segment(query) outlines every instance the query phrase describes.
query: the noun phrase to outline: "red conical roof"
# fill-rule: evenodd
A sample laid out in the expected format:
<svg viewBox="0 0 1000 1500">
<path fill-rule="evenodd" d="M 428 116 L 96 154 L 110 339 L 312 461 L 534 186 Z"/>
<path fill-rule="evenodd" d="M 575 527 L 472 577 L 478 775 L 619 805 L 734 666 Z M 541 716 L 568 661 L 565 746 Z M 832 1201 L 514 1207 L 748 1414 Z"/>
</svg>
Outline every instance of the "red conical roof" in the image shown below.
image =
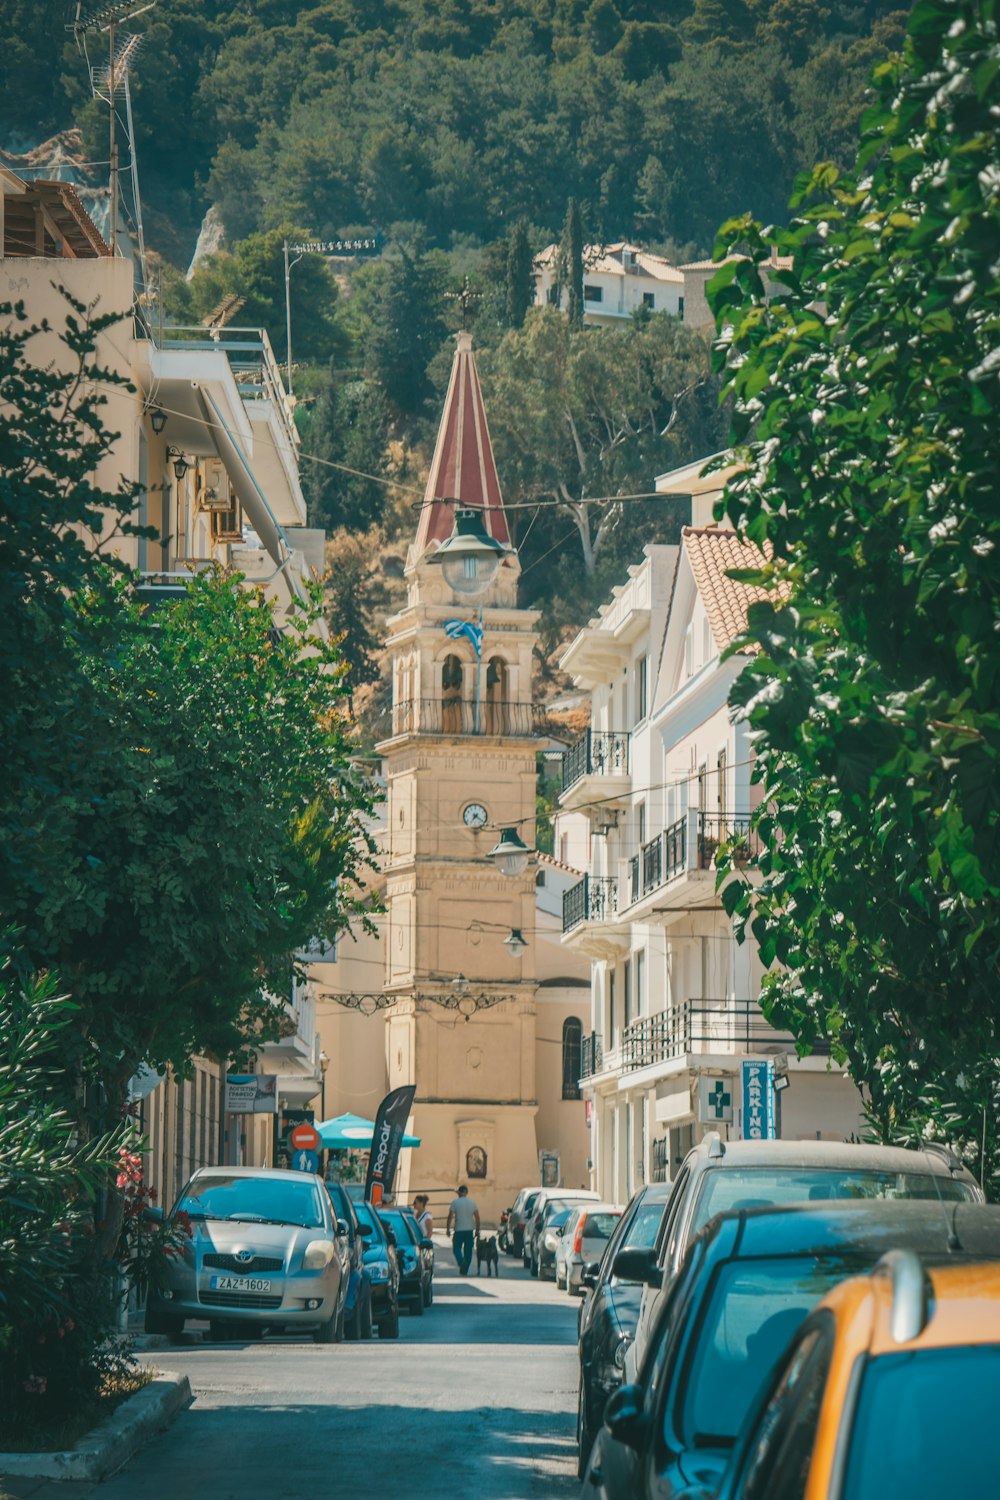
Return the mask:
<svg viewBox="0 0 1000 1500">
<path fill-rule="evenodd" d="M 416 554 L 421 555 L 432 541 L 442 543 L 453 534 L 456 505 L 449 502 L 459 501 L 462 506 L 482 510 L 484 530 L 497 541 L 510 546 L 510 539 L 470 334 L 460 331 L 450 381 L 427 484 L 416 537 Z"/>
</svg>

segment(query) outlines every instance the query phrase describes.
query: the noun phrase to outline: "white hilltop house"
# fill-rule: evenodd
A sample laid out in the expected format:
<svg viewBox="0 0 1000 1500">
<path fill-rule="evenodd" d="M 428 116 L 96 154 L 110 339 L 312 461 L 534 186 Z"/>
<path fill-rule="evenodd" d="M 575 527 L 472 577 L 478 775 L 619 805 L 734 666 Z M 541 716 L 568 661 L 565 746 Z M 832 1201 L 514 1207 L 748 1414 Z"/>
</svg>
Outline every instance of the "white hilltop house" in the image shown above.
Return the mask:
<svg viewBox="0 0 1000 1500">
<path fill-rule="evenodd" d="M 662 258 L 623 241 L 606 246 L 590 245 L 584 249 L 584 320 L 588 323 L 607 325 L 626 320 L 642 306 L 656 312 L 664 311 L 683 319 L 685 310 L 683 273 Z M 568 291 L 564 285 L 560 290 L 558 273 L 559 245 L 550 243 L 535 260 L 535 305 L 567 307 Z"/>
<path fill-rule="evenodd" d="M 641 563 L 564 652 L 562 667 L 592 695 L 591 726 L 564 757 L 561 809 L 590 819 L 590 851 L 585 874 L 563 897 L 563 943 L 591 958 L 592 1023 L 583 1048 L 583 1089 L 590 1106 L 594 1186 L 609 1201 L 623 1201 L 641 1183 L 668 1180 L 686 1151 L 710 1127 L 737 1138 L 744 1128 L 741 1091 L 743 1059 L 764 1059 L 789 1079 L 776 1104 L 782 1137 L 841 1139 L 861 1127 L 860 1098 L 847 1074 L 820 1052 L 798 1060 L 792 1038 L 768 1027 L 758 1005 L 763 968 L 753 945 L 738 945 L 716 889 L 715 853 L 721 841 L 745 840 L 751 861 L 749 819 L 757 789 L 751 784 L 752 753 L 745 724 L 732 722 L 726 701 L 743 660 L 721 656 L 743 627 L 754 591 L 727 578 L 728 570 L 760 561 L 760 555 L 711 518 L 726 473 L 701 478 L 699 464 L 658 478 L 658 492 L 691 496 L 693 526 L 684 527 L 680 546 L 647 546 Z M 708 1093 L 725 1101 L 719 1112 L 705 1101 Z"/>
</svg>

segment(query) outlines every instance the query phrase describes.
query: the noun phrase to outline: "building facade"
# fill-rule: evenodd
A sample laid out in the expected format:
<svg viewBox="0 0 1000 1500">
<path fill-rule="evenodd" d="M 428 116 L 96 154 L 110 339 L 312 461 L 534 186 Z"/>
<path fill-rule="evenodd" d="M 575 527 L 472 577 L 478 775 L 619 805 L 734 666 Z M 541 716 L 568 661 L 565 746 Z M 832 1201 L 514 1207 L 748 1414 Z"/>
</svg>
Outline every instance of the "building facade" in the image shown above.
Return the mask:
<svg viewBox="0 0 1000 1500">
<path fill-rule="evenodd" d="M 709 523 L 724 474 L 701 480 L 695 467 L 658 480 L 661 492 L 691 495 L 694 525 L 684 528 L 680 547 L 649 547 L 627 583 L 568 647 L 561 665 L 592 694 L 592 726 L 565 757 L 561 807 L 592 819 L 591 853 L 587 872 L 563 900 L 563 943 L 590 956 L 592 971 L 592 1025 L 584 1044 L 583 1087 L 591 1106 L 595 1186 L 606 1199 L 622 1201 L 643 1182 L 668 1180 L 685 1151 L 710 1127 L 738 1136 L 752 1127 L 742 1099 L 744 1061 L 762 1061 L 789 1081 L 772 1099 L 783 1137 L 842 1139 L 861 1128 L 860 1100 L 851 1080 L 823 1054 L 797 1059 L 792 1039 L 766 1025 L 758 1005 L 763 968 L 752 944 L 738 945 L 717 891 L 716 850 L 734 844 L 749 871 L 753 855 L 749 822 L 756 791 L 751 781 L 752 751 L 745 724 L 731 720 L 727 700 L 743 659 L 723 655 L 742 629 L 754 591 L 727 578 L 728 571 L 763 561 L 730 530 Z"/>
</svg>

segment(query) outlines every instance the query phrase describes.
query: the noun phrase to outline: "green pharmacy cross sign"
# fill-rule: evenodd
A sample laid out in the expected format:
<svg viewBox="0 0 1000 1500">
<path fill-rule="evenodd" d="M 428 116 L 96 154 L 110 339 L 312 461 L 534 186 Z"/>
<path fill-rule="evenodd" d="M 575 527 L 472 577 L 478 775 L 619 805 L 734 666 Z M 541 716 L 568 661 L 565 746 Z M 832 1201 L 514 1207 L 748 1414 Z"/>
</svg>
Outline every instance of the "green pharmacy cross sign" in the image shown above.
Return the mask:
<svg viewBox="0 0 1000 1500">
<path fill-rule="evenodd" d="M 698 1118 L 700 1123 L 710 1124 L 731 1123 L 733 1119 L 733 1093 L 728 1081 L 718 1077 L 703 1077 L 699 1082 Z"/>
</svg>

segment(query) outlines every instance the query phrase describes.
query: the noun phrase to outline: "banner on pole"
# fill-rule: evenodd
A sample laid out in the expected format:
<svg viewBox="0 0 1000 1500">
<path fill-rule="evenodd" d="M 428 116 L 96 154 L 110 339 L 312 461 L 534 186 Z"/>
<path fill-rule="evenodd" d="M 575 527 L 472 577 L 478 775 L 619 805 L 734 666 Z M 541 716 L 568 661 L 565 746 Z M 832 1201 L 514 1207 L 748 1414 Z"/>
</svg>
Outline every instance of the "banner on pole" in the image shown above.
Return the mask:
<svg viewBox="0 0 1000 1500">
<path fill-rule="evenodd" d="M 742 1066 L 743 1106 L 742 1133 L 744 1140 L 766 1140 L 776 1138 L 776 1129 L 772 1065 L 770 1061 L 762 1059 L 743 1059 Z"/>
<path fill-rule="evenodd" d="M 400 1149 L 415 1094 L 415 1085 L 407 1085 L 392 1091 L 381 1102 L 375 1120 L 365 1185 L 365 1199 L 378 1206 L 391 1186 L 395 1173 Z"/>
</svg>

